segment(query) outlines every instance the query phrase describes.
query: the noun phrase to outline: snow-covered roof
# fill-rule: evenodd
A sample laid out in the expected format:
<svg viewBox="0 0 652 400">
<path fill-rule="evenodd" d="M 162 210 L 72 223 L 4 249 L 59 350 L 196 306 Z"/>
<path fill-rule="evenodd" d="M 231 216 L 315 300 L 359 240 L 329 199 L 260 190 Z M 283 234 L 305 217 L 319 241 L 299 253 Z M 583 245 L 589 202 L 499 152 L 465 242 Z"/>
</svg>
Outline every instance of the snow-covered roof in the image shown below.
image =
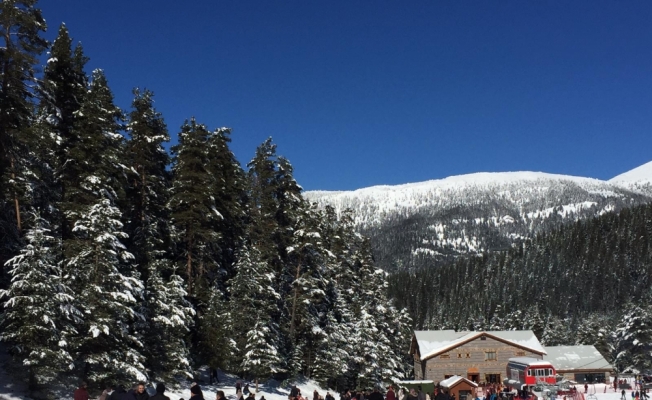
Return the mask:
<svg viewBox="0 0 652 400">
<path fill-rule="evenodd" d="M 545 361 L 530 357 L 515 357 L 508 359 L 511 361 L 515 362 L 529 365 L 534 366 L 548 366 L 552 364 L 551 361 Z"/>
<path fill-rule="evenodd" d="M 546 360 L 552 363 L 557 371 L 588 370 L 613 370 L 613 366 L 608 362 L 594 346 L 590 345 L 580 345 L 578 346 L 552 346 L 544 347 L 547 353 Z"/>
<path fill-rule="evenodd" d="M 527 349 L 535 353 L 542 354 L 546 353 L 544 349 L 534 334 L 531 330 L 517 331 L 485 331 L 475 332 L 463 331 L 457 332 L 453 330 L 438 330 L 434 331 L 414 331 L 421 359 L 427 359 L 455 348 L 469 341 L 474 340 L 484 335 Z"/>
<path fill-rule="evenodd" d="M 445 388 L 450 388 L 462 381 L 466 382 L 474 387 L 478 387 L 478 384 L 460 376 L 455 375 L 453 376 L 448 378 L 444 380 L 439 382 L 439 385 Z"/>
</svg>

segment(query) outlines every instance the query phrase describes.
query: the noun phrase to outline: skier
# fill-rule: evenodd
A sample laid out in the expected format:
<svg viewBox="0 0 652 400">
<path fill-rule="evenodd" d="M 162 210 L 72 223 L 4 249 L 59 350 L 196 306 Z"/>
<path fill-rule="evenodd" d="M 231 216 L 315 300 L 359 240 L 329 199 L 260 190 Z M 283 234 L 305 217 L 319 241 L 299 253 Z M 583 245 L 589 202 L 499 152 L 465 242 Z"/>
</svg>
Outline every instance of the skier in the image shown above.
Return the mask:
<svg viewBox="0 0 652 400">
<path fill-rule="evenodd" d="M 166 389 L 164 384 L 159 382 L 156 386 L 156 394 L 149 399 L 152 400 L 170 400 L 169 397 L 165 396 L 164 393 Z"/>
<path fill-rule="evenodd" d="M 74 400 L 89 400 L 89 397 L 87 389 L 87 383 L 82 381 L 79 387 L 79 388 L 74 391 Z"/>
<path fill-rule="evenodd" d="M 244 387 L 243 392 L 246 396 L 247 395 L 251 393 L 249 389 L 249 383 L 246 383 Z"/>
<path fill-rule="evenodd" d="M 621 392 L 621 400 L 627 400 L 626 397 L 626 392 L 623 388 Z"/>
</svg>

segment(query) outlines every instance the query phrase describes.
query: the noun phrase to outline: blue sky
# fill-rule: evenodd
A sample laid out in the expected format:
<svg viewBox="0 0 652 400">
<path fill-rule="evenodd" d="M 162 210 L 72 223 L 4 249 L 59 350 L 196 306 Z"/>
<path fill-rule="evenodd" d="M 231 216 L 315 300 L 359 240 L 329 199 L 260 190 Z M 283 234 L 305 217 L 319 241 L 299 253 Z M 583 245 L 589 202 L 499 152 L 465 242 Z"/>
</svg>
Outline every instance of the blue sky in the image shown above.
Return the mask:
<svg viewBox="0 0 652 400">
<path fill-rule="evenodd" d="M 338 1 L 201 1 L 133 0 L 127 1 L 41 0 L 39 4 L 50 27 L 45 37 L 53 39 L 61 22 L 65 22 L 76 41 L 81 41 L 90 60 L 89 68 L 104 68 L 119 106 L 129 108 L 132 87 L 150 88 L 174 138 L 184 120 L 192 116 L 212 128 L 227 126 L 233 128 L 233 149 L 240 162 L 246 165 L 258 144 L 272 135 L 280 153 L 291 160 L 297 180 L 306 189 L 346 190 L 374 185 L 413 182 L 473 172 L 529 170 L 585 176 L 606 179 L 652 160 L 652 1 L 524 1 L 520 0 Z"/>
</svg>

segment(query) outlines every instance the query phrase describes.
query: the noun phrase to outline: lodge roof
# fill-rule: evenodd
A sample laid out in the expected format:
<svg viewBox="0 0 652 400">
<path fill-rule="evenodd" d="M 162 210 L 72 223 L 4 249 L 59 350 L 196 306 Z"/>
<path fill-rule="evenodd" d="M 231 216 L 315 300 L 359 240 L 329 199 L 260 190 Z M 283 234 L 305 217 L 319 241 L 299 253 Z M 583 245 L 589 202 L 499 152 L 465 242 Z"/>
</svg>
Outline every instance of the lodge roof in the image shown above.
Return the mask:
<svg viewBox="0 0 652 400">
<path fill-rule="evenodd" d="M 414 331 L 414 338 L 419 349 L 411 349 L 413 353 L 417 350 L 422 360 L 428 359 L 451 350 L 464 344 L 479 338 L 485 336 L 522 349 L 541 355 L 546 354 L 546 352 L 534 334 L 531 330 L 517 331 L 467 331 L 441 330 L 433 331 Z"/>
<path fill-rule="evenodd" d="M 470 385 L 474 387 L 478 387 L 478 384 L 474 382 L 460 376 L 455 375 L 453 376 L 448 378 L 444 380 L 439 382 L 439 386 L 446 388 L 451 388 L 462 382 L 465 382 Z"/>
<path fill-rule="evenodd" d="M 593 345 L 579 345 L 577 346 L 550 346 L 544 347 L 548 355 L 544 358 L 551 362 L 557 371 L 586 371 L 597 370 L 612 371 L 613 367 Z"/>
</svg>

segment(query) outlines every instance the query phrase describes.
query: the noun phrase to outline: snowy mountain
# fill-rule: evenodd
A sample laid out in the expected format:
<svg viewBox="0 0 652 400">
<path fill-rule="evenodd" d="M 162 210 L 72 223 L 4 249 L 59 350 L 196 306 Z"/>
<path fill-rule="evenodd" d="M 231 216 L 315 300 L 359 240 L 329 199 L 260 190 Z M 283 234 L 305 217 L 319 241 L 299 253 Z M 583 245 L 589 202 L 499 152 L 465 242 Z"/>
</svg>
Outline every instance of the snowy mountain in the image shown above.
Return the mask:
<svg viewBox="0 0 652 400">
<path fill-rule="evenodd" d="M 647 195 L 652 195 L 652 161 L 610 179 L 609 182 Z"/>
<path fill-rule="evenodd" d="M 416 183 L 393 186 L 377 186 L 351 191 L 330 192 L 326 191 L 311 191 L 304 194 L 307 199 L 323 207 L 329 205 L 341 212 L 348 208 L 352 210 L 355 223 L 362 232 L 371 237 L 375 257 L 380 266 L 388 270 L 430 265 L 459 256 L 507 249 L 517 242 L 561 224 L 652 201 L 652 194 L 632 185 L 632 181 L 639 182 L 648 175 L 652 179 L 652 173 L 634 170 L 622 180 L 612 182 L 580 177 L 533 172 L 478 173 Z M 652 163 L 646 165 L 652 170 Z"/>
</svg>

